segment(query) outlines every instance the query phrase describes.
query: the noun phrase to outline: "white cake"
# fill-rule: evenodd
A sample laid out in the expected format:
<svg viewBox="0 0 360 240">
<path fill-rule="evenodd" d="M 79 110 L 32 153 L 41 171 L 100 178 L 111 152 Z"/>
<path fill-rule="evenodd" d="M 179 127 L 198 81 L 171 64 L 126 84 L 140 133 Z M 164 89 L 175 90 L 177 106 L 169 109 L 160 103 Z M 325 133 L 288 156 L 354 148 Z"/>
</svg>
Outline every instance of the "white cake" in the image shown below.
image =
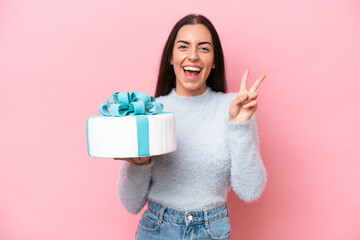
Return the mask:
<svg viewBox="0 0 360 240">
<path fill-rule="evenodd" d="M 120 158 L 135 157 L 139 157 L 138 138 L 138 128 L 136 118 L 136 116 L 113 117 L 103 116 L 96 116 L 87 118 L 87 134 L 88 150 L 89 156 L 98 157 Z M 175 116 L 171 113 L 159 113 L 161 114 L 147 115 L 148 123 L 148 149 L 148 154 L 140 156 L 151 156 L 164 154 L 176 151 L 177 146 L 176 143 Z M 140 134 L 140 137 L 146 136 L 146 134 Z"/>
</svg>

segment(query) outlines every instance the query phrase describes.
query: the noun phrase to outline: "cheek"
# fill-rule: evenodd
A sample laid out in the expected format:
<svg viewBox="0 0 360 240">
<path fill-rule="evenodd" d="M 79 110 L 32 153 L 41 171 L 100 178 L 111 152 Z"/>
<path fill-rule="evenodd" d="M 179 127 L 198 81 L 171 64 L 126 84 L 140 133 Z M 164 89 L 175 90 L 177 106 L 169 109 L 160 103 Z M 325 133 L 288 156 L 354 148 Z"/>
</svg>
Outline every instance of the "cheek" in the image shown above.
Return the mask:
<svg viewBox="0 0 360 240">
<path fill-rule="evenodd" d="M 210 72 L 213 67 L 214 69 L 215 62 L 214 64 L 214 59 L 212 58 L 208 58 L 206 64 L 207 68 L 207 72 Z"/>
<path fill-rule="evenodd" d="M 179 61 L 177 57 L 173 57 L 172 60 L 172 64 L 174 67 L 178 67 L 179 63 Z"/>
<path fill-rule="evenodd" d="M 206 66 L 211 68 L 214 64 L 214 56 L 212 55 L 208 56 L 205 56 L 207 57 L 203 59 L 203 61 Z"/>
</svg>

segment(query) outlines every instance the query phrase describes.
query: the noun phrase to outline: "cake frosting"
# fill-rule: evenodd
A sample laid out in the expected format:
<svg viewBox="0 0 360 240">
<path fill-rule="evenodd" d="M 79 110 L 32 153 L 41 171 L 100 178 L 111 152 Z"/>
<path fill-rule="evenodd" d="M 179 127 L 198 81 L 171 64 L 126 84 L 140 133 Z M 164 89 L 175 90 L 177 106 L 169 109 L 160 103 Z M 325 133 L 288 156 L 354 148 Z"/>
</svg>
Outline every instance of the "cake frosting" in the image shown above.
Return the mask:
<svg viewBox="0 0 360 240">
<path fill-rule="evenodd" d="M 89 117 L 87 122 L 89 155 L 95 157 L 109 157 L 113 158 L 138 157 L 139 155 L 136 118 L 134 116 L 116 117 L 108 117 L 96 116 L 94 117 Z M 149 154 L 144 156 L 152 156 L 164 154 L 176 151 L 175 116 L 171 113 L 164 113 L 160 114 L 152 115 L 147 116 L 148 120 L 149 140 Z"/>
</svg>

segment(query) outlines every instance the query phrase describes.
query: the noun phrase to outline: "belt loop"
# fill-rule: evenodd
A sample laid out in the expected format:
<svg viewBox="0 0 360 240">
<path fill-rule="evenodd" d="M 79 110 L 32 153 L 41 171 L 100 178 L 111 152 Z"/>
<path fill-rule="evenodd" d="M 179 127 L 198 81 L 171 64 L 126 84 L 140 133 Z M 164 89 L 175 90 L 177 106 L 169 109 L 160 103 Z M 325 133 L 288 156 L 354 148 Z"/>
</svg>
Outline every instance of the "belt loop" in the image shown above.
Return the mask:
<svg viewBox="0 0 360 240">
<path fill-rule="evenodd" d="M 166 207 L 162 205 L 161 204 L 162 208 L 160 209 L 159 218 L 159 222 L 162 223 L 165 210 L 166 210 Z"/>
<path fill-rule="evenodd" d="M 205 229 L 208 229 L 209 227 L 208 214 L 206 209 L 204 212 L 203 210 L 204 214 L 205 225 Z"/>
</svg>

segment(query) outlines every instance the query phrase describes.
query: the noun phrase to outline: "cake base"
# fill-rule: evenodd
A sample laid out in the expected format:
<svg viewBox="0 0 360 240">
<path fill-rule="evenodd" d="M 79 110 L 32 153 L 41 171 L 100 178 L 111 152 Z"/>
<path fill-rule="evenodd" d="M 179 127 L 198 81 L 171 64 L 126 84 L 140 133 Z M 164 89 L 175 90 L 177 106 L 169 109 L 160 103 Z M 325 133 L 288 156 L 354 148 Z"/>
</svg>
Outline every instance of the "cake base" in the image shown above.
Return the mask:
<svg viewBox="0 0 360 240">
<path fill-rule="evenodd" d="M 138 134 L 138 128 L 136 118 L 136 116 L 114 117 L 95 116 L 87 118 L 87 132 L 88 152 L 89 156 L 95 157 L 116 158 L 125 158 L 160 155 L 170 153 L 176 151 L 177 146 L 176 141 L 175 116 L 171 113 L 160 113 L 162 114 L 146 115 L 148 122 L 148 140 L 145 132 Z M 148 143 L 148 154 L 144 155 L 143 154 L 139 155 L 139 141 L 144 143 L 144 139 L 138 139 L 138 136 L 145 138 Z"/>
</svg>

